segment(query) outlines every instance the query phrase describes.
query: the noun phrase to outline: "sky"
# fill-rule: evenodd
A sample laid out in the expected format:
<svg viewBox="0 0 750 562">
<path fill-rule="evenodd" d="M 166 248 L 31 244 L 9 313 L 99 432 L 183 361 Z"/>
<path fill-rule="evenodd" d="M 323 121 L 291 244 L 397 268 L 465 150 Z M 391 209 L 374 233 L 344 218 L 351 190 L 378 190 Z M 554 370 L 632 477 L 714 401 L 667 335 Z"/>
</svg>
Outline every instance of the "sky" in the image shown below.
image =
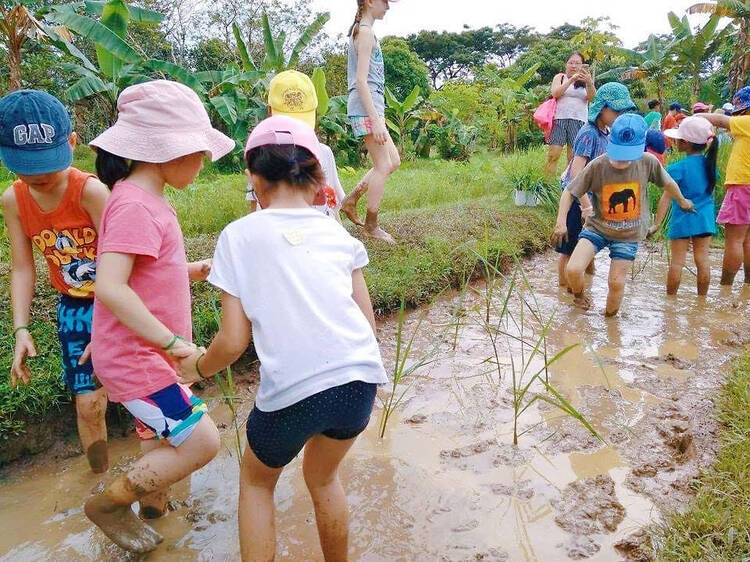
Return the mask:
<svg viewBox="0 0 750 562">
<path fill-rule="evenodd" d="M 619 28 L 617 32 L 625 47 L 634 47 L 653 33 L 666 33 L 670 31 L 666 13 L 673 11 L 681 17 L 689 6 L 693 5 L 698 0 L 608 0 L 458 0 L 402 0 L 391 3 L 391 8 L 383 21 L 376 23 L 375 33 L 381 37 L 388 35 L 405 36 L 422 30 L 451 31 L 461 31 L 464 25 L 474 28 L 510 23 L 518 27 L 528 25 L 544 33 L 551 28 L 564 23 L 578 24 L 584 17 L 609 16 Z M 330 12 L 331 18 L 325 30 L 333 37 L 347 32 L 356 11 L 356 0 L 310 0 L 313 10 Z M 705 21 L 705 16 L 689 16 L 694 25 Z"/>
</svg>

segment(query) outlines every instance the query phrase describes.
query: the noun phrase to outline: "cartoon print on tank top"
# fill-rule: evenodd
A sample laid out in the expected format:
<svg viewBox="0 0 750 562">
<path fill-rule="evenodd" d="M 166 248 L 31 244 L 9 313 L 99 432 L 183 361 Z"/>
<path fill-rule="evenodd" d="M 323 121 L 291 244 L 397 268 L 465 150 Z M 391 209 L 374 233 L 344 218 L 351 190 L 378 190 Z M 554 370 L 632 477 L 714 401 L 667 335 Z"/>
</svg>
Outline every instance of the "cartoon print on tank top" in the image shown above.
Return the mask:
<svg viewBox="0 0 750 562">
<path fill-rule="evenodd" d="M 67 293 L 75 297 L 88 297 L 94 292 L 96 273 L 96 253 L 97 235 L 95 230 L 90 227 L 77 228 L 65 229 L 59 232 L 53 229 L 46 229 L 32 237 L 32 242 L 41 252 L 52 267 L 56 267 L 60 269 L 64 281 L 70 289 Z"/>
</svg>

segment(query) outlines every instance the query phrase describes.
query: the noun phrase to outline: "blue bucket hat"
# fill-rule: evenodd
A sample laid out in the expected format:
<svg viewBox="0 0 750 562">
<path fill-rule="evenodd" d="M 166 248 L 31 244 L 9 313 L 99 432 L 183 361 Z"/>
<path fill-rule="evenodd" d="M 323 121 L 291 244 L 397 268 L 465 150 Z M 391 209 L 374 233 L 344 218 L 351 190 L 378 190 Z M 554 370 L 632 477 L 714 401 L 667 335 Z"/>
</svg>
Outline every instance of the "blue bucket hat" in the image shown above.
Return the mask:
<svg viewBox="0 0 750 562">
<path fill-rule="evenodd" d="M 72 124 L 66 109 L 58 99 L 44 92 L 36 90 L 18 90 L 7 95 L 0 99 L 0 158 L 8 169 L 18 175 L 38 175 L 60 171 L 69 167 L 73 160 L 73 150 L 69 142 L 69 136 L 72 131 Z"/>
<path fill-rule="evenodd" d="M 664 133 L 653 129 L 649 129 L 646 134 L 646 148 L 649 148 L 655 152 L 659 154 L 663 154 L 666 150 L 666 139 Z"/>
<path fill-rule="evenodd" d="M 589 122 L 594 123 L 603 109 L 608 107 L 617 112 L 620 112 L 637 109 L 636 105 L 631 98 L 628 88 L 624 84 L 617 82 L 610 82 L 600 87 L 597 91 L 594 98 L 589 106 Z"/>
<path fill-rule="evenodd" d="M 750 86 L 746 86 L 737 92 L 733 98 L 732 102 L 733 108 L 732 114 L 734 115 L 745 111 L 750 109 Z"/>
<path fill-rule="evenodd" d="M 635 161 L 641 159 L 645 150 L 647 132 L 649 128 L 644 118 L 636 114 L 625 114 L 619 116 L 614 122 L 611 128 L 609 142 L 607 146 L 606 153 L 611 160 L 620 161 Z"/>
</svg>

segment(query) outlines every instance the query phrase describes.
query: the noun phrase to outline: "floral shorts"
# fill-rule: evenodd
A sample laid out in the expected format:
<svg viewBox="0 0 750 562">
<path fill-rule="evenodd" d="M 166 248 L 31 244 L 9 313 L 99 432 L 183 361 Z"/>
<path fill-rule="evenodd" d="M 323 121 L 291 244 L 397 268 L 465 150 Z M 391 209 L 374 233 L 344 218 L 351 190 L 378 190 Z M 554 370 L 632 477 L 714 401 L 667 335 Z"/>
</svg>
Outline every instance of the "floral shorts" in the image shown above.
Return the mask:
<svg viewBox="0 0 750 562">
<path fill-rule="evenodd" d="M 372 125 L 372 121 L 369 117 L 365 116 L 349 116 L 351 124 L 355 137 L 363 137 L 373 133 Z"/>
</svg>

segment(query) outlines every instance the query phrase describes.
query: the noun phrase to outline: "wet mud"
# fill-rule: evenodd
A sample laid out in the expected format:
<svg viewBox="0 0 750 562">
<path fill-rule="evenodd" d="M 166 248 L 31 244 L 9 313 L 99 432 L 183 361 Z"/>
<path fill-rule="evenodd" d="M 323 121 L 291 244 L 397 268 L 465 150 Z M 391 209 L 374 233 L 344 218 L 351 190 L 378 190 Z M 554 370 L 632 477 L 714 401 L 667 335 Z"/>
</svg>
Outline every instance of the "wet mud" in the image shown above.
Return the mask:
<svg viewBox="0 0 750 562">
<path fill-rule="evenodd" d="M 538 400 L 518 420 L 519 445 L 513 445 L 512 364 L 520 359 L 518 346 L 501 338 L 497 355 L 479 321 L 484 287 L 478 284 L 463 298 L 456 293 L 433 304 L 414 340 L 414 358 L 437 346 L 436 360 L 403 382 L 408 392 L 388 423 L 384 439 L 378 438 L 379 409 L 341 468 L 351 510 L 350 550 L 352 560 L 538 561 L 557 560 L 650 560 L 652 547 L 643 527 L 661 520 L 667 511 L 684 509 L 691 496 L 693 479 L 714 460 L 718 429 L 711 402 L 722 382 L 728 362 L 747 343 L 750 290 L 736 285 L 733 293 L 712 286 L 707 299 L 696 299 L 692 276 L 686 272 L 678 297 L 665 296 L 665 257 L 642 250 L 619 317 L 603 318 L 608 258 L 599 256 L 591 290 L 594 306 L 586 312 L 570 307 L 571 297 L 555 285 L 555 254 L 535 256 L 523 264 L 540 311 L 553 318 L 546 343 L 551 354 L 578 343 L 549 368 L 549 381 L 591 424 L 601 439 L 553 406 Z M 115 546 L 86 520 L 82 507 L 85 500 L 128 467 L 138 455 L 138 441 L 132 436 L 110 441 L 110 470 L 104 476 L 91 473 L 85 455 L 12 465 L 0 473 L 0 561 L 51 560 L 137 560 Z M 215 392 L 206 398 L 223 435 L 223 449 L 216 459 L 174 487 L 167 516 L 148 522 L 165 540 L 146 560 L 238 560 L 237 520 L 238 464 L 231 414 Z M 279 560 L 321 560 L 311 502 L 305 489 L 299 457 L 283 472 L 276 493 Z M 382 321 L 380 337 L 386 362 L 390 369 L 395 353 L 396 319 Z M 240 385 L 239 416 L 243 422 L 252 404 L 254 386 Z M 408 335 L 419 324 L 419 310 L 408 316 L 404 330 Z M 462 325 L 455 331 L 456 308 L 462 308 Z"/>
</svg>

